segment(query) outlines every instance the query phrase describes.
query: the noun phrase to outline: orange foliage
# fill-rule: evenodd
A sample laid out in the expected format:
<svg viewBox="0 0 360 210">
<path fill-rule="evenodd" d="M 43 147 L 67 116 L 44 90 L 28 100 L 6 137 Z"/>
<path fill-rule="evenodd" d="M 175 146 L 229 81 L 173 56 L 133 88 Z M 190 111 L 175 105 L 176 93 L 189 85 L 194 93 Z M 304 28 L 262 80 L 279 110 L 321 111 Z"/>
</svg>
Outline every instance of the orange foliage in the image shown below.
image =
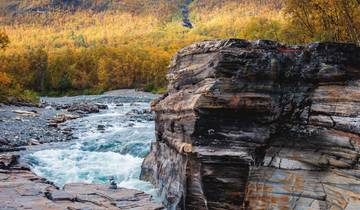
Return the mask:
<svg viewBox="0 0 360 210">
<path fill-rule="evenodd" d="M 9 82 L 7 78 L 11 78 L 11 83 L 20 88 L 30 89 L 46 93 L 54 91 L 63 93 L 72 90 L 83 90 L 100 91 L 119 88 L 141 88 L 152 91 L 163 90 L 166 85 L 165 77 L 170 59 L 180 48 L 198 41 L 223 38 L 260 39 L 271 39 L 276 41 L 296 44 L 313 41 L 330 41 L 359 42 L 360 20 L 360 10 L 358 0 L 349 0 L 347 5 L 344 0 L 310 0 L 304 1 L 290 0 L 286 1 L 270 0 L 221 0 L 217 1 L 197 0 L 190 5 L 190 20 L 194 26 L 193 30 L 181 26 L 180 6 L 187 0 L 132 0 L 112 1 L 112 4 L 106 4 L 107 0 L 81 0 L 80 9 L 68 6 L 59 10 L 52 8 L 49 0 L 27 0 L 18 5 L 18 9 L 38 7 L 45 8 L 50 11 L 38 13 L 25 13 L 19 17 L 7 16 L 0 19 L 0 25 L 7 33 L 11 41 L 1 45 L 1 37 L 8 37 L 0 34 L 0 46 L 8 46 L 6 51 L 0 50 L 0 56 L 2 81 Z"/>
</svg>

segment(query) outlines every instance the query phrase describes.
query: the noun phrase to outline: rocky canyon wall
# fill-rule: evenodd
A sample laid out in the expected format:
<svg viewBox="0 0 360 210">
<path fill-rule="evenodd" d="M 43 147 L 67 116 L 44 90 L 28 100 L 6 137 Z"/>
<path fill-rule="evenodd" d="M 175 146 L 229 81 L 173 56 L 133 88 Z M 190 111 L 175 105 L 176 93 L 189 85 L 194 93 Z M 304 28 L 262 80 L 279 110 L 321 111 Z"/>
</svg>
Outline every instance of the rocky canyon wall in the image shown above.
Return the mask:
<svg viewBox="0 0 360 210">
<path fill-rule="evenodd" d="M 317 43 L 303 47 L 286 46 L 270 41 L 249 42 L 242 40 L 231 39 L 198 43 L 183 49 L 175 56 L 170 67 L 168 77 L 169 82 L 168 93 L 153 103 L 152 107 L 156 114 L 156 130 L 157 140 L 152 146 L 151 152 L 143 162 L 142 178 L 150 181 L 159 187 L 168 209 L 344 209 L 360 209 L 360 48 L 351 44 Z"/>
</svg>

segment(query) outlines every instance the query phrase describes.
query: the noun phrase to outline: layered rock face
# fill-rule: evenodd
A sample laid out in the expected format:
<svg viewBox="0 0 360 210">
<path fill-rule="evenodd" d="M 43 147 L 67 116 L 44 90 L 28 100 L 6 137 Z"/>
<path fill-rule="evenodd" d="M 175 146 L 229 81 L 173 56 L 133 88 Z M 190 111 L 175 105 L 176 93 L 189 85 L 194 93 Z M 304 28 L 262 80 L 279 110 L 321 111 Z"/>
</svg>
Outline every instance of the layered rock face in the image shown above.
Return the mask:
<svg viewBox="0 0 360 210">
<path fill-rule="evenodd" d="M 157 140 L 152 146 L 151 152 L 143 163 L 142 178 L 150 181 L 158 186 L 168 208 L 179 209 L 360 209 L 360 48 L 350 44 L 316 43 L 303 47 L 285 46 L 269 41 L 248 42 L 243 40 L 224 40 L 197 43 L 180 51 L 174 58 L 168 76 L 169 84 L 168 93 L 153 103 L 153 109 L 156 113 L 156 130 Z"/>
</svg>

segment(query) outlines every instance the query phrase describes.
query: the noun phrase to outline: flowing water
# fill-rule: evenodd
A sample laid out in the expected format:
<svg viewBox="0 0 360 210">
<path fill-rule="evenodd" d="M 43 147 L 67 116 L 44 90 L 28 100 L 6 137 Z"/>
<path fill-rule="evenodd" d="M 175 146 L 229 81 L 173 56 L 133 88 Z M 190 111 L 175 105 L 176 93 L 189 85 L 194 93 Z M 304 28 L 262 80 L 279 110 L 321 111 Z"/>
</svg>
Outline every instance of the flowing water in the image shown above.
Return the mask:
<svg viewBox="0 0 360 210">
<path fill-rule="evenodd" d="M 89 96 L 61 99 L 46 99 L 57 103 L 80 100 L 87 100 L 104 103 L 108 105 L 109 109 L 103 110 L 99 113 L 89 115 L 72 121 L 68 121 L 64 126 L 72 128 L 77 139 L 69 143 L 64 143 L 64 145 L 37 151 L 31 154 L 27 154 L 24 158 L 31 166 L 32 170 L 38 175 L 44 177 L 50 181 L 54 182 L 57 186 L 61 187 L 68 183 L 82 182 L 89 183 L 109 183 L 109 177 L 114 177 L 119 187 L 123 187 L 131 189 L 137 189 L 155 195 L 155 188 L 149 183 L 139 180 L 142 162 L 144 157 L 149 151 L 151 142 L 155 140 L 154 127 L 154 123 L 152 115 L 149 111 L 150 107 L 150 101 L 156 96 L 131 91 L 126 93 L 121 92 L 116 95 Z"/>
</svg>

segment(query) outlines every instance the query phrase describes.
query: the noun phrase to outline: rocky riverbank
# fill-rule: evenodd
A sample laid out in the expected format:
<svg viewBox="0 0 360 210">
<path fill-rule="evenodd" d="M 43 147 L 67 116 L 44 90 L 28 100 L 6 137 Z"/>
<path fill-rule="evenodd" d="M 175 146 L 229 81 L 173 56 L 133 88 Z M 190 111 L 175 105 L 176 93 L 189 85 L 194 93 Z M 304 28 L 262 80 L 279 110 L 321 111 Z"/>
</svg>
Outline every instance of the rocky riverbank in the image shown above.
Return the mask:
<svg viewBox="0 0 360 210">
<path fill-rule="evenodd" d="M 60 189 L 50 182 L 34 174 L 28 167 L 20 165 L 17 160 L 18 156 L 13 154 L 0 153 L 0 209 L 35 209 L 33 210 L 48 209 L 61 210 L 65 209 L 69 210 L 90 209 L 127 209 L 152 210 L 163 209 L 161 204 L 153 202 L 151 196 L 140 191 L 127 189 L 123 188 L 111 189 L 109 185 L 80 183 L 66 184 L 63 189 Z"/>
<path fill-rule="evenodd" d="M 25 146 L 38 145 L 46 143 L 51 143 L 55 142 L 68 141 L 73 139 L 72 132 L 72 128 L 61 125 L 66 121 L 76 119 L 91 113 L 97 113 L 102 109 L 107 109 L 106 105 L 97 103 L 79 102 L 64 104 L 49 103 L 45 101 L 38 105 L 27 106 L 11 105 L 0 105 L 0 128 L 2 131 L 0 135 L 0 151 L 20 150 Z"/>
<path fill-rule="evenodd" d="M 153 109 L 156 113 L 156 130 L 157 140 L 143 164 L 142 177 L 158 186 L 168 208 L 187 209 L 353 209 L 360 209 L 360 100 L 360 48 L 350 44 L 316 43 L 303 47 L 282 45 L 276 42 L 264 41 L 251 42 L 233 39 L 198 43 L 181 50 L 174 58 L 168 75 L 169 83 L 168 93 L 153 103 Z"/>
<path fill-rule="evenodd" d="M 78 141 L 76 124 L 68 123 L 73 120 L 91 117 L 94 113 L 100 114 L 108 109 L 107 103 L 111 102 L 112 106 L 124 107 L 124 102 L 130 103 L 134 110 L 127 113 L 128 118 L 149 120 L 150 113 L 146 110 L 138 109 L 135 102 L 150 101 L 153 96 L 145 93 L 141 93 L 129 90 L 113 91 L 100 96 L 87 96 L 56 98 L 42 98 L 39 106 L 4 105 L 0 106 L 0 147 L 0 209 L 117 209 L 162 209 L 162 205 L 153 201 L 152 196 L 138 190 L 132 190 L 119 187 L 115 188 L 109 184 L 90 184 L 82 183 L 66 184 L 60 188 L 53 183 L 37 175 L 32 171 L 33 167 L 26 161 L 21 158 L 36 151 L 42 151 L 46 149 L 66 148 Z M 95 125 L 100 132 L 105 132 L 109 125 L 105 124 Z M 56 166 L 60 171 L 62 166 Z M 84 125 L 90 123 L 85 120 Z"/>
</svg>

